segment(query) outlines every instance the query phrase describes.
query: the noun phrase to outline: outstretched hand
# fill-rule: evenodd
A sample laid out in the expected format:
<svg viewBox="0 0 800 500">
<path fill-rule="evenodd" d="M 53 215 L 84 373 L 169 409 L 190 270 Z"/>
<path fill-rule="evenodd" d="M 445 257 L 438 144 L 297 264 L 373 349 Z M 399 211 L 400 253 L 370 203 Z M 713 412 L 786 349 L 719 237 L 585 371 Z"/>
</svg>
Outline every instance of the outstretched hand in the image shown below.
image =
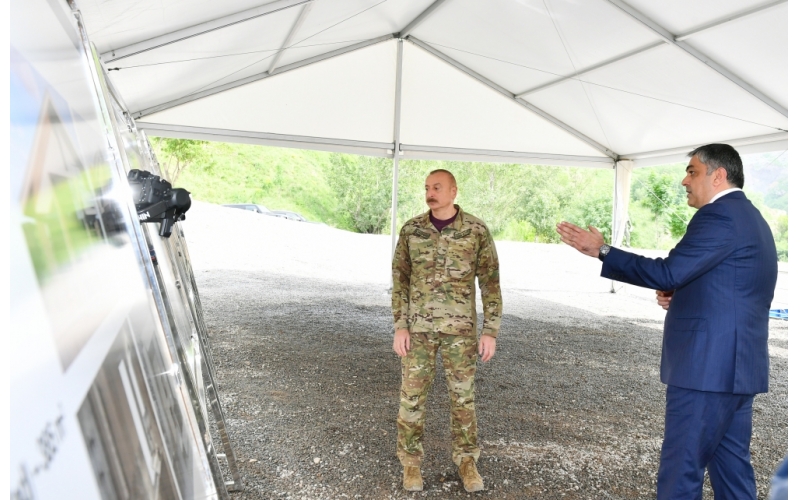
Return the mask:
<svg viewBox="0 0 800 500">
<path fill-rule="evenodd" d="M 561 237 L 561 241 L 571 246 L 586 255 L 597 258 L 599 254 L 600 247 L 604 244 L 604 238 L 601 232 L 593 226 L 589 226 L 588 231 L 568 222 L 564 221 L 556 225 L 556 229 Z"/>
</svg>

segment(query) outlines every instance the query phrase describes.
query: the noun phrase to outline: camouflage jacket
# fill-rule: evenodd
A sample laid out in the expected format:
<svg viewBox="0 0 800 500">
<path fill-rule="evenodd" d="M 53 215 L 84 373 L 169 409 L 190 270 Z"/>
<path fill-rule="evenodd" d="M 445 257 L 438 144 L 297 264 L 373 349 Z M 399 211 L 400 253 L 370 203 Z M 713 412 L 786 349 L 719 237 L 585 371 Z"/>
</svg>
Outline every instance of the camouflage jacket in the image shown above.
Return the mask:
<svg viewBox="0 0 800 500">
<path fill-rule="evenodd" d="M 481 220 L 463 211 L 456 205 L 458 214 L 454 222 L 438 232 L 430 221 L 430 211 L 409 220 L 401 229 L 393 261 L 393 281 L 392 304 L 395 330 L 407 328 L 412 332 L 436 331 L 440 333 L 477 336 L 477 325 L 475 280 L 477 276 L 481 292 L 484 316 L 482 334 L 496 338 L 499 332 L 502 310 L 498 257 L 493 240 L 487 227 Z"/>
</svg>

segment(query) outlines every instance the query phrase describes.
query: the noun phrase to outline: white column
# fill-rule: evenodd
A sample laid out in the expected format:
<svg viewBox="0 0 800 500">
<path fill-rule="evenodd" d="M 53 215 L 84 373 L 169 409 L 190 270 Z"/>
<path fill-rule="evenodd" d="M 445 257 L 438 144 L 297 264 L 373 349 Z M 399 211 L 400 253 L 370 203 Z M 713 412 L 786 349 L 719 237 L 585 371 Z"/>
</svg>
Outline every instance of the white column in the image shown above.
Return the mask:
<svg viewBox="0 0 800 500">
<path fill-rule="evenodd" d="M 399 162 L 399 157 L 400 153 L 399 146 L 401 107 L 402 61 L 403 63 L 403 40 L 398 38 L 397 45 L 396 78 L 394 120 L 394 129 L 393 172 L 392 195 L 391 220 L 391 249 L 390 259 L 393 259 L 397 237 L 397 216 L 398 194 Z M 390 290 L 393 282 L 392 278 L 390 273 Z"/>
<path fill-rule="evenodd" d="M 633 168 L 633 160 L 621 160 L 615 163 L 615 178 L 614 189 L 612 234 L 611 245 L 618 247 L 623 244 L 627 223 L 629 219 L 628 214 L 630 201 L 631 183 L 631 176 Z"/>
<path fill-rule="evenodd" d="M 629 217 L 628 211 L 629 209 L 631 189 L 631 179 L 634 161 L 630 160 L 620 160 L 615 163 L 615 177 L 613 202 L 611 246 L 620 247 L 624 244 L 625 233 Z M 612 293 L 619 291 L 622 284 L 612 281 L 611 288 Z"/>
<path fill-rule="evenodd" d="M 399 163 L 399 156 L 396 151 L 393 160 L 393 173 L 392 196 L 391 244 L 392 256 L 393 256 L 397 238 L 397 216 L 398 194 Z"/>
</svg>

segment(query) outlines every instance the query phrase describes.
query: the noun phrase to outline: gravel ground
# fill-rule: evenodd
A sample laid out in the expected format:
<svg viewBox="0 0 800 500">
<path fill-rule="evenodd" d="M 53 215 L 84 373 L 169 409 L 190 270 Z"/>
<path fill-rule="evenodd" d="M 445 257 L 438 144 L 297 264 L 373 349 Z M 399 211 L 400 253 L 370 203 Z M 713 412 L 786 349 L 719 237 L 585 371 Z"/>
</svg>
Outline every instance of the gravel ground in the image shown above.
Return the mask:
<svg viewBox="0 0 800 500">
<path fill-rule="evenodd" d="M 448 398 L 440 365 L 428 404 L 423 472 L 425 491 L 410 495 L 401 488 L 402 469 L 395 455 L 395 422 L 399 400 L 400 362 L 391 349 L 392 327 L 388 289 L 390 250 L 389 237 L 352 234 L 323 226 L 289 221 L 195 202 L 184 225 L 217 365 L 218 383 L 230 433 L 246 489 L 231 496 L 235 499 L 436 498 L 490 497 L 516 499 L 653 498 L 663 426 L 664 388 L 658 379 L 663 311 L 653 303 L 652 292 L 624 286 L 621 293 L 609 293 L 610 282 L 598 277 L 599 264 L 563 246 L 498 242 L 505 311 L 496 358 L 478 368 L 476 398 L 482 455 L 478 465 L 487 489 L 481 493 L 465 494 L 450 458 Z M 771 392 L 755 397 L 752 451 L 760 498 L 766 499 L 771 475 L 788 450 L 788 322 L 770 322 Z M 707 481 L 705 498 L 713 498 Z"/>
</svg>

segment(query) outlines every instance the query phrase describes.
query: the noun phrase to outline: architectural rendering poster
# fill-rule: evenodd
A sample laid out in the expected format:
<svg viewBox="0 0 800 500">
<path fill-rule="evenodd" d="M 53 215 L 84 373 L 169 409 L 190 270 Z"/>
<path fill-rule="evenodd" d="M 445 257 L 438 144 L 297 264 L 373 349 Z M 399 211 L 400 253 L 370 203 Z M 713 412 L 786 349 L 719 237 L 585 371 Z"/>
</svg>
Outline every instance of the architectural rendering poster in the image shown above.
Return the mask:
<svg viewBox="0 0 800 500">
<path fill-rule="evenodd" d="M 213 498 L 217 494 L 209 479 L 207 458 L 198 438 L 177 360 L 171 354 L 147 277 L 148 256 L 143 258 L 138 241 L 144 236 L 130 209 L 130 190 L 118 164 L 121 145 L 109 133 L 101 115 L 100 101 L 75 19 L 66 3 L 38 0 L 12 1 L 10 95 L 11 111 L 10 188 L 11 328 L 9 337 L 11 425 L 10 440 L 11 499 Z"/>
</svg>

